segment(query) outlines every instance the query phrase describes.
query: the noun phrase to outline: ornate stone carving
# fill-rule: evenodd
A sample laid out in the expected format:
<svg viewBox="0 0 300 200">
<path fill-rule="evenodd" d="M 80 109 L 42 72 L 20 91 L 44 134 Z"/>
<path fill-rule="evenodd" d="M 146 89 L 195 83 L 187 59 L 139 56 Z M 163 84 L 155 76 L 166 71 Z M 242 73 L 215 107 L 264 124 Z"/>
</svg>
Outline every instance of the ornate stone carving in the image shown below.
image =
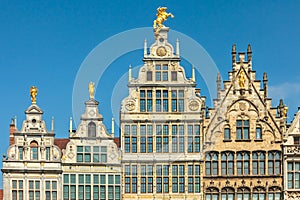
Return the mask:
<svg viewBox="0 0 300 200">
<path fill-rule="evenodd" d="M 135 109 L 135 101 L 131 100 L 128 100 L 125 105 L 125 108 L 129 111 L 131 111 Z"/>
<path fill-rule="evenodd" d="M 291 147 L 287 147 L 287 153 L 292 154 L 300 154 L 300 147 L 296 146 L 289 146 Z"/>
<path fill-rule="evenodd" d="M 193 100 L 191 101 L 190 101 L 189 105 L 189 109 L 193 111 L 195 111 L 199 109 L 199 103 L 197 101 Z"/>
</svg>

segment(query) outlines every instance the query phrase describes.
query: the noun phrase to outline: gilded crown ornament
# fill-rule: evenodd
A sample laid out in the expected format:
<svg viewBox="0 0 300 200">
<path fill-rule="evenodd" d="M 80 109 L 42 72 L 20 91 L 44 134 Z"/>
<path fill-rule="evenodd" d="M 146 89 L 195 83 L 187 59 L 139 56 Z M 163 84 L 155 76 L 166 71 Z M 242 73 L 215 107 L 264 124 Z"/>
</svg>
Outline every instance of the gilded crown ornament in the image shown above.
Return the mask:
<svg viewBox="0 0 300 200">
<path fill-rule="evenodd" d="M 159 33 L 158 32 L 162 27 L 164 27 L 163 22 L 169 17 L 174 18 L 174 15 L 172 13 L 168 13 L 166 12 L 167 8 L 168 7 L 159 7 L 158 9 L 157 7 L 157 12 L 156 16 L 157 16 L 156 20 L 154 20 L 153 29 L 154 27 L 155 33 Z"/>
<path fill-rule="evenodd" d="M 36 104 L 36 98 L 38 90 L 38 88 L 34 86 L 31 86 L 30 89 L 30 93 L 32 104 Z"/>
<path fill-rule="evenodd" d="M 90 96 L 90 99 L 94 99 L 94 91 L 95 93 L 94 83 L 92 82 L 90 82 L 88 88 Z"/>
</svg>

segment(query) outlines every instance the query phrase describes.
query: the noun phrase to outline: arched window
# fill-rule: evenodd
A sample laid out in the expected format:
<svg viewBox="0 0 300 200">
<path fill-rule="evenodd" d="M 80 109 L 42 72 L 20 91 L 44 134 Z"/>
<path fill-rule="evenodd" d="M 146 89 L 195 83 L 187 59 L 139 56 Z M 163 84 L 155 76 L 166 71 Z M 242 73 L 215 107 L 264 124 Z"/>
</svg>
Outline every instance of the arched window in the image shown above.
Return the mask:
<svg viewBox="0 0 300 200">
<path fill-rule="evenodd" d="M 36 141 L 32 141 L 30 144 L 31 153 L 30 158 L 31 156 L 31 160 L 38 160 L 38 143 Z"/>
<path fill-rule="evenodd" d="M 259 152 L 253 152 L 252 155 L 252 173 L 256 175 L 264 175 L 265 173 L 265 158 L 266 160 L 265 152 L 257 151 Z"/>
<path fill-rule="evenodd" d="M 268 154 L 268 172 L 270 175 L 275 174 L 280 174 L 281 172 L 281 152 L 279 151 L 269 151 Z"/>
<path fill-rule="evenodd" d="M 206 175 L 218 175 L 218 152 L 210 152 L 206 154 L 206 159 L 205 163 L 206 167 Z"/>
<path fill-rule="evenodd" d="M 237 174 L 240 175 L 248 175 L 250 170 L 249 171 L 250 161 L 250 153 L 248 152 L 238 152 L 237 155 Z"/>
<path fill-rule="evenodd" d="M 281 198 L 281 188 L 277 187 L 273 187 L 269 188 L 268 196 L 268 200 L 280 200 Z"/>
<path fill-rule="evenodd" d="M 262 139 L 262 129 L 260 125 L 257 125 L 256 128 L 256 132 L 255 139 L 260 140 Z"/>
<path fill-rule="evenodd" d="M 234 154 L 231 152 L 222 152 L 221 157 L 222 162 L 221 160 L 222 175 L 233 175 L 234 171 Z"/>
<path fill-rule="evenodd" d="M 224 140 L 230 140 L 231 139 L 231 135 L 230 128 L 227 124 L 224 129 Z"/>
<path fill-rule="evenodd" d="M 234 200 L 234 193 L 235 193 L 233 188 L 225 187 L 227 188 L 223 188 L 221 192 L 221 199 L 224 200 Z"/>
<path fill-rule="evenodd" d="M 240 200 L 250 200 L 250 189 L 246 187 L 240 187 L 239 189 L 238 187 L 237 195 L 237 199 Z"/>
<path fill-rule="evenodd" d="M 96 137 L 96 126 L 94 122 L 90 122 L 88 125 L 88 137 Z"/>
<path fill-rule="evenodd" d="M 211 187 L 212 188 L 207 188 L 205 192 L 205 199 L 208 200 L 218 200 L 219 198 L 219 190 L 217 188 Z"/>
<path fill-rule="evenodd" d="M 253 200 L 265 200 L 266 198 L 266 192 L 265 188 L 261 187 L 257 187 L 253 189 Z"/>
</svg>

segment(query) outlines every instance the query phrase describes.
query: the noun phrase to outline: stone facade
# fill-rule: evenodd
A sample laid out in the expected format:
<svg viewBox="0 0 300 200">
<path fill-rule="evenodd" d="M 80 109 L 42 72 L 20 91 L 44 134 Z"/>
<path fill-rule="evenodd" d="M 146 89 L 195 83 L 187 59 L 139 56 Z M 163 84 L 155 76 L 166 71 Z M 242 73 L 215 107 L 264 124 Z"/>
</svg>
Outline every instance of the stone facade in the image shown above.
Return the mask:
<svg viewBox="0 0 300 200">
<path fill-rule="evenodd" d="M 210 109 L 204 122 L 205 126 L 204 130 L 205 134 L 204 152 L 205 156 L 205 170 L 203 181 L 205 196 L 207 200 L 214 199 L 267 199 L 272 200 L 281 198 L 282 184 L 282 152 L 281 147 L 283 134 L 285 130 L 285 124 L 286 116 L 283 104 L 279 109 L 271 107 L 271 100 L 268 96 L 268 91 L 267 76 L 265 72 L 263 81 L 257 80 L 256 73 L 252 68 L 252 54 L 250 44 L 247 53 L 247 60 L 244 53 L 238 53 L 238 60 L 236 60 L 236 47 L 233 45 L 232 54 L 232 69 L 229 73 L 229 80 L 223 82 L 224 88 L 221 90 L 221 82 L 219 74 L 217 79 L 218 89 L 217 99 L 214 100 L 214 108 Z"/>
<path fill-rule="evenodd" d="M 300 111 L 298 111 L 292 123 L 288 129 L 286 134 L 284 135 L 283 154 L 283 166 L 285 174 L 284 175 L 284 199 L 287 200 L 293 200 L 300 199 Z"/>
</svg>

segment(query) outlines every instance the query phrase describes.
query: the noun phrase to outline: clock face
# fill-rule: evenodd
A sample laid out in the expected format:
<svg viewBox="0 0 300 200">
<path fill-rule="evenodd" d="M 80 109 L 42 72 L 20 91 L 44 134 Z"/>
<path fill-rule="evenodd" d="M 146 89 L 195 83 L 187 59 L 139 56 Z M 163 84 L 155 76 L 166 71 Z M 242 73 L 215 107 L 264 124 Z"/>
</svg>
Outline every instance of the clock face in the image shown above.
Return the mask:
<svg viewBox="0 0 300 200">
<path fill-rule="evenodd" d="M 160 47 L 158 47 L 156 51 L 157 55 L 160 56 L 165 56 L 167 53 L 166 48 L 162 46 Z"/>
<path fill-rule="evenodd" d="M 129 102 L 128 100 L 125 106 L 128 111 L 131 111 L 135 109 L 135 102 L 133 100 L 129 100 Z"/>
<path fill-rule="evenodd" d="M 197 101 L 193 100 L 189 103 L 189 106 L 190 110 L 195 111 L 199 109 L 199 103 Z"/>
</svg>

